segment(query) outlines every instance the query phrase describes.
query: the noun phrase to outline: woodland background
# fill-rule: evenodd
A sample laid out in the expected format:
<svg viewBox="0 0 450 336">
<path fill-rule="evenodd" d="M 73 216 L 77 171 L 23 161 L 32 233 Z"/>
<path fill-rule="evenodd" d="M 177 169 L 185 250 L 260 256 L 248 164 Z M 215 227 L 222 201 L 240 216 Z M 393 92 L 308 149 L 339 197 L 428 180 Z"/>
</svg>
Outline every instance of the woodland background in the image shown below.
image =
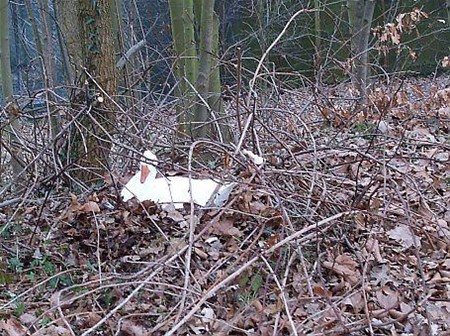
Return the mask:
<svg viewBox="0 0 450 336">
<path fill-rule="evenodd" d="M 16 1 L 0 0 L 1 149 L 0 164 L 0 331 L 8 335 L 201 335 L 447 335 L 450 331 L 449 277 L 450 210 L 450 93 L 449 84 L 450 1 L 347 0 L 343 1 L 215 0 L 30 0 Z M 163 208 L 151 202 L 122 201 L 119 194 L 147 148 L 158 154 L 161 175 L 185 174 L 238 183 L 227 204 L 222 208 L 186 206 L 182 210 Z M 264 158 L 264 164 L 257 164 L 244 154 L 244 148 Z"/>
</svg>

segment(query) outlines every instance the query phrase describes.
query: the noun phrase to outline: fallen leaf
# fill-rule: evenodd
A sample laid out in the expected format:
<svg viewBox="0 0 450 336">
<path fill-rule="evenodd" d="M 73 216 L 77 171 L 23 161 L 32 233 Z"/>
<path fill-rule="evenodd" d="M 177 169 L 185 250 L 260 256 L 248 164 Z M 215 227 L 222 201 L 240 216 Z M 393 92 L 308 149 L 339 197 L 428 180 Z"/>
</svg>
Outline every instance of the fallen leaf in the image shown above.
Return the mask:
<svg viewBox="0 0 450 336">
<path fill-rule="evenodd" d="M 99 205 L 96 202 L 92 201 L 88 201 L 80 207 L 77 209 L 81 212 L 88 213 L 94 212 L 95 213 L 99 213 L 100 211 Z"/>
<path fill-rule="evenodd" d="M 380 266 L 382 267 L 376 267 L 372 268 L 371 277 L 375 279 L 372 281 L 373 285 L 377 286 L 377 285 L 381 284 L 381 286 L 385 286 L 387 282 L 391 281 L 390 280 L 388 270 L 389 272 L 388 265 L 384 264 Z"/>
<path fill-rule="evenodd" d="M 323 286 L 317 284 L 313 286 L 313 292 L 314 294 L 324 298 L 331 298 L 332 295 L 330 291 L 323 287 Z"/>
<path fill-rule="evenodd" d="M 2 330 L 6 332 L 6 336 L 22 336 L 26 335 L 27 331 L 27 327 L 26 329 L 20 322 L 13 318 L 9 318 L 9 319 L 5 321 L 5 320 L 0 321 L 0 330 Z"/>
<path fill-rule="evenodd" d="M 216 222 L 212 227 L 212 229 L 215 233 L 230 236 L 234 236 L 238 237 L 242 235 L 242 232 L 237 228 L 233 226 L 234 222 L 235 221 L 231 218 L 225 218 Z"/>
<path fill-rule="evenodd" d="M 345 279 L 349 281 L 351 285 L 356 285 L 359 281 L 360 277 L 360 273 L 357 269 L 357 263 L 348 255 L 343 254 L 336 257 L 334 261 L 330 262 L 331 261 L 324 261 L 323 264 L 324 267 L 333 271 L 339 275 L 344 276 Z"/>
<path fill-rule="evenodd" d="M 20 321 L 25 324 L 30 324 L 35 322 L 36 318 L 36 316 L 32 314 L 28 313 L 25 313 L 20 316 Z"/>
<path fill-rule="evenodd" d="M 123 334 L 129 336 L 148 336 L 151 334 L 141 325 L 137 324 L 134 322 L 130 320 L 123 320 L 121 324 L 121 334 Z"/>
<path fill-rule="evenodd" d="M 406 225 L 403 224 L 399 224 L 396 228 L 387 232 L 389 237 L 394 240 L 395 240 L 406 249 L 412 246 L 414 246 L 414 242 L 416 242 L 418 246 L 417 247 L 421 246 L 420 238 L 413 234 L 411 229 Z"/>
<path fill-rule="evenodd" d="M 67 336 L 72 335 L 70 331 L 64 327 L 52 325 L 53 326 L 51 326 L 41 329 L 37 332 L 32 335 L 34 336 Z"/>
<path fill-rule="evenodd" d="M 364 302 L 362 294 L 360 291 L 354 293 L 345 299 L 344 299 L 342 303 L 344 304 L 352 307 L 354 313 L 358 313 L 362 311 L 364 307 Z"/>
<path fill-rule="evenodd" d="M 203 323 L 213 323 L 216 317 L 216 316 L 213 309 L 211 308 L 206 307 L 201 310 L 202 319 Z"/>
<path fill-rule="evenodd" d="M 381 307 L 387 310 L 393 309 L 399 306 L 400 298 L 398 292 L 393 291 L 387 287 L 383 287 L 383 288 L 377 291 L 376 293 L 376 297 Z"/>
<path fill-rule="evenodd" d="M 371 253 L 373 258 L 380 264 L 386 262 L 386 260 L 382 257 L 379 245 L 379 241 L 377 239 L 371 238 L 367 241 L 367 242 L 365 246 L 367 250 L 367 252 Z"/>
</svg>

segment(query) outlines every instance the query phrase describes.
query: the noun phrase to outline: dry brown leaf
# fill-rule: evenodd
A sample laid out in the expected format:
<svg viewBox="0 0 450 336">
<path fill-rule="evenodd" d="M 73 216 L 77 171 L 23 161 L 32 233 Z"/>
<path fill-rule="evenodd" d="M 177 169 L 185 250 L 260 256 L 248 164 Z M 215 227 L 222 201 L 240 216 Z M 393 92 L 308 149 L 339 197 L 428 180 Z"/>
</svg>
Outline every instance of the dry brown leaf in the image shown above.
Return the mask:
<svg viewBox="0 0 450 336">
<path fill-rule="evenodd" d="M 97 213 L 101 212 L 100 211 L 99 205 L 96 202 L 92 201 L 88 201 L 80 207 L 78 209 L 80 212 L 85 213 L 90 213 L 92 212 Z"/>
<path fill-rule="evenodd" d="M 354 293 L 345 299 L 343 300 L 343 304 L 351 306 L 353 309 L 354 313 L 358 313 L 362 311 L 364 307 L 365 306 L 363 297 L 361 291 L 360 293 L 359 291 Z"/>
<path fill-rule="evenodd" d="M 380 266 L 382 267 L 375 267 L 372 269 L 371 276 L 374 280 L 371 283 L 376 286 L 377 285 L 385 286 L 387 282 L 391 281 L 390 277 L 389 276 L 389 272 L 388 265 L 384 264 Z"/>
<path fill-rule="evenodd" d="M 400 297 L 399 293 L 390 289 L 390 288 L 386 286 L 381 289 L 377 291 L 376 292 L 376 297 L 381 307 L 387 310 L 393 309 L 398 307 L 400 302 Z"/>
<path fill-rule="evenodd" d="M 123 320 L 121 324 L 121 331 L 123 335 L 132 336 L 148 336 L 151 334 L 141 325 L 137 324 L 134 322 L 130 320 Z"/>
<path fill-rule="evenodd" d="M 417 236 L 413 234 L 411 229 L 406 225 L 402 224 L 399 224 L 396 228 L 387 232 L 388 236 L 392 239 L 395 240 L 405 249 L 412 247 L 416 242 L 419 248 L 421 245 L 420 237 Z"/>
<path fill-rule="evenodd" d="M 48 327 L 41 329 L 37 332 L 32 335 L 34 336 L 68 336 L 73 334 L 67 329 L 68 328 L 53 325 Z"/>
<path fill-rule="evenodd" d="M 377 239 L 371 238 L 367 241 L 367 242 L 365 246 L 368 252 L 372 254 L 377 263 L 383 263 L 387 261 L 382 257 L 382 256 L 379 245 L 379 241 Z"/>
<path fill-rule="evenodd" d="M 71 193 L 70 194 L 71 200 L 71 204 L 69 210 L 71 210 L 73 212 L 77 211 L 79 209 L 80 205 L 80 204 L 77 199 L 77 196 L 75 194 Z"/>
<path fill-rule="evenodd" d="M 62 296 L 60 292 L 59 291 L 54 293 L 53 293 L 50 298 L 50 305 L 53 307 L 58 307 L 58 306 L 64 309 L 66 309 L 71 308 L 74 303 L 74 302 L 70 297 L 72 296 L 66 292 L 65 291 L 65 296 Z"/>
<path fill-rule="evenodd" d="M 343 254 L 338 256 L 333 262 L 326 261 L 322 262 L 324 267 L 333 271 L 339 275 L 344 276 L 345 279 L 350 282 L 351 285 L 354 285 L 358 283 L 360 279 L 360 274 L 357 268 L 357 263 L 348 255 Z"/>
<path fill-rule="evenodd" d="M 447 89 L 443 89 L 436 92 L 435 98 L 440 102 L 441 106 L 448 106 L 450 102 L 450 88 L 445 88 Z"/>
<path fill-rule="evenodd" d="M 419 208 L 418 210 L 421 215 L 425 218 L 429 220 L 432 220 L 435 216 L 431 210 L 429 206 L 426 201 L 422 198 L 421 197 L 420 202 Z"/>
<path fill-rule="evenodd" d="M 168 214 L 165 216 L 171 219 L 176 223 L 183 222 L 185 219 L 181 213 L 180 211 L 176 210 L 176 209 L 173 204 L 168 204 L 164 209 L 164 211 Z"/>
<path fill-rule="evenodd" d="M 28 313 L 24 313 L 19 317 L 20 321 L 24 324 L 30 324 L 35 322 L 36 320 L 36 316 L 32 314 Z"/>
<path fill-rule="evenodd" d="M 242 235 L 242 233 L 238 228 L 234 227 L 234 222 L 235 222 L 232 218 L 228 217 L 220 220 L 215 223 L 212 228 L 215 233 L 230 236 L 234 236 L 238 237 Z"/>
<path fill-rule="evenodd" d="M 22 336 L 27 335 L 27 328 L 24 327 L 19 321 L 14 318 L 8 318 L 10 319 L 0 321 L 0 330 L 2 330 L 6 332 L 5 336 Z"/>
<path fill-rule="evenodd" d="M 317 284 L 313 286 L 313 293 L 321 297 L 328 298 L 326 297 L 330 298 L 332 296 L 331 292 L 322 286 Z"/>
</svg>

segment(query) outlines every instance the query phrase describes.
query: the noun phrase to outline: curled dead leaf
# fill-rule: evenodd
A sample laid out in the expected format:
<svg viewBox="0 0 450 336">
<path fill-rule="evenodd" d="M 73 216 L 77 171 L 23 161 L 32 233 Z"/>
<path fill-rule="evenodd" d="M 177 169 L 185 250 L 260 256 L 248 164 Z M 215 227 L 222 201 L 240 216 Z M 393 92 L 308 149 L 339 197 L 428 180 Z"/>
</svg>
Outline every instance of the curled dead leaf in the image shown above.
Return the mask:
<svg viewBox="0 0 450 336">
<path fill-rule="evenodd" d="M 77 210 L 83 213 L 90 213 L 92 212 L 97 213 L 101 212 L 100 211 L 99 205 L 96 202 L 92 201 L 88 201 L 80 207 Z"/>
<path fill-rule="evenodd" d="M 343 276 L 352 286 L 358 284 L 360 277 L 360 273 L 357 267 L 357 263 L 348 255 L 343 254 L 336 257 L 334 261 L 330 262 L 331 261 L 324 261 L 323 266 L 328 269 L 331 270 L 337 274 Z"/>
</svg>

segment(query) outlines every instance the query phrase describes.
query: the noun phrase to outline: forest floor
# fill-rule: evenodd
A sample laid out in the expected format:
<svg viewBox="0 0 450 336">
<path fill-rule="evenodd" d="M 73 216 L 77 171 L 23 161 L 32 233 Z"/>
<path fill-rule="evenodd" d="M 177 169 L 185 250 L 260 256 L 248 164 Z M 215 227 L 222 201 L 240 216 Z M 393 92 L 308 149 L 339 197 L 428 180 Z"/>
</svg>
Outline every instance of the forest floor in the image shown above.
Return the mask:
<svg viewBox="0 0 450 336">
<path fill-rule="evenodd" d="M 31 190 L 17 203 L 7 205 L 17 194 L 3 199 L 0 210 L 0 334 L 5 335 L 387 335 L 450 335 L 450 93 L 448 77 L 430 78 L 412 78 L 379 85 L 371 95 L 367 108 L 357 109 L 347 87 L 286 91 L 256 108 L 244 145 L 264 157 L 265 163 L 258 166 L 241 155 L 236 156 L 228 171 L 238 183 L 227 204 L 222 209 L 165 209 L 150 203 L 118 202 L 117 186 L 108 181 L 94 192 L 77 195 L 61 191 L 38 201 L 39 190 Z"/>
</svg>

